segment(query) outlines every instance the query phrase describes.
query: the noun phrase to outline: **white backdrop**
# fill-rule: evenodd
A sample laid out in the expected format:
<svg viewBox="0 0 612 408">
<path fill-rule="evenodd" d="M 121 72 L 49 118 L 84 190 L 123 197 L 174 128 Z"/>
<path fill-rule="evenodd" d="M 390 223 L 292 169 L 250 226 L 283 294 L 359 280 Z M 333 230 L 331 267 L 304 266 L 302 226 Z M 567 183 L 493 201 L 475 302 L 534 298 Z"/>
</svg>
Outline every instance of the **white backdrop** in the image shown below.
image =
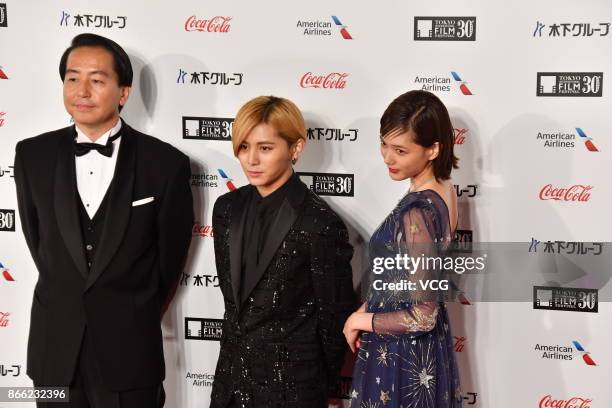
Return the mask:
<svg viewBox="0 0 612 408">
<path fill-rule="evenodd" d="M 408 182 L 391 182 L 378 151 L 378 120 L 391 99 L 410 89 L 432 89 L 448 106 L 457 134 L 456 152 L 461 168 L 452 175 L 460 196 L 460 229 L 480 242 L 515 242 L 526 257 L 535 240 L 541 241 L 537 250 L 541 256 L 546 241 L 581 242 L 587 247 L 610 240 L 612 224 L 605 203 L 612 200 L 609 79 L 612 68 L 612 4 L 604 0 L 493 2 L 484 0 L 423 2 L 384 1 L 371 3 L 312 0 L 304 4 L 275 1 L 110 1 L 93 3 L 82 0 L 49 2 L 2 0 L 0 9 L 0 210 L 0 386 L 30 386 L 25 370 L 25 354 L 31 296 L 37 277 L 18 222 L 10 223 L 16 206 L 12 167 L 15 144 L 22 139 L 71 124 L 63 107 L 58 65 L 60 56 L 76 33 L 92 32 L 113 38 L 129 52 L 135 71 L 133 92 L 122 116 L 130 125 L 176 146 L 191 157 L 197 221 L 188 266 L 163 322 L 167 370 L 167 408 L 208 407 L 218 349 L 216 322 L 224 313 L 214 265 L 210 211 L 216 198 L 229 190 L 224 174 L 238 187 L 246 183 L 227 137 L 231 120 L 240 106 L 255 95 L 272 94 L 292 99 L 303 111 L 311 131 L 304 156 L 296 166 L 297 172 L 333 174 L 331 190 L 341 195 L 323 196 L 348 224 L 356 253 L 353 262 L 356 288 L 365 272 L 366 244 L 373 231 L 408 188 Z M 593 276 L 591 268 L 609 269 L 609 246 L 601 245 L 601 256 L 589 251 L 571 266 L 566 275 L 547 278 L 539 262 L 502 265 L 503 277 L 509 281 L 520 275 L 528 287 L 520 299 L 451 306 L 451 318 L 466 407 L 554 407 L 554 401 L 574 399 L 575 407 L 610 407 L 612 390 L 604 381 L 611 373 L 612 352 L 608 340 L 612 333 L 609 278 Z M 532 286 L 556 286 L 550 282 L 583 289 L 599 289 L 598 312 L 534 309 Z M 567 346 L 566 359 L 544 357 L 541 346 Z M 585 190 L 578 200 L 545 191 L 550 188 Z M 330 87 L 312 87 L 312 77 L 329 76 Z M 0 407 L 30 407 L 34 404 L 0 403 Z M 338 392 L 347 395 L 349 378 L 345 379 Z M 588 353 L 595 365 L 588 365 L 581 355 Z M 589 151 L 581 134 L 592 138 Z M 213 21 L 191 25 L 193 19 Z M 318 174 L 303 181 L 319 180 Z M 585 273 L 572 274 L 572 267 Z"/>
</svg>

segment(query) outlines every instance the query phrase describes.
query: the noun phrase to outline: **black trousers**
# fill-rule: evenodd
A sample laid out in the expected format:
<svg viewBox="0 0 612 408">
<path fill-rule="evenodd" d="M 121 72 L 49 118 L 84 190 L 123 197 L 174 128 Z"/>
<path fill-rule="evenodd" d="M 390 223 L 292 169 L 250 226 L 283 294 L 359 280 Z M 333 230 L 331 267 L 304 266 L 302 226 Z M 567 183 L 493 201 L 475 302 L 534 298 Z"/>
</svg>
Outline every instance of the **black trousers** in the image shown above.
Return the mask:
<svg viewBox="0 0 612 408">
<path fill-rule="evenodd" d="M 163 408 L 165 400 L 165 395 L 162 383 L 154 387 L 120 391 L 109 391 L 104 388 L 96 356 L 88 332 L 86 331 L 81 347 L 78 364 L 73 381 L 69 388 L 70 401 L 65 403 L 47 403 L 41 402 L 37 403 L 37 408 Z"/>
</svg>

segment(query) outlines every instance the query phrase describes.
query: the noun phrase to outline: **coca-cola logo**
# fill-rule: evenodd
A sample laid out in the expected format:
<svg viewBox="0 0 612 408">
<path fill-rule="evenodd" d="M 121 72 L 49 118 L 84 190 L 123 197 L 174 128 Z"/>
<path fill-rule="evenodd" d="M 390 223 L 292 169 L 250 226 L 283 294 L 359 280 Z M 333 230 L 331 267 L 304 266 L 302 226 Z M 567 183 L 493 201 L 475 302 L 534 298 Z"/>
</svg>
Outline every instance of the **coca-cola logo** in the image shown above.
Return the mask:
<svg viewBox="0 0 612 408">
<path fill-rule="evenodd" d="M 198 19 L 195 15 L 191 15 L 186 21 L 184 27 L 185 31 L 190 32 L 194 31 L 205 32 L 225 33 L 229 32 L 231 27 L 230 22 L 232 19 L 232 17 L 222 16 L 216 16 L 209 19 Z"/>
<path fill-rule="evenodd" d="M 464 144 L 468 130 L 469 129 L 461 128 L 454 128 L 454 144 L 456 145 L 460 145 Z"/>
<path fill-rule="evenodd" d="M 7 327 L 9 323 L 10 312 L 1 312 L 0 310 L 0 327 Z"/>
<path fill-rule="evenodd" d="M 466 338 L 462 336 L 454 336 L 454 341 L 455 339 L 454 346 L 455 352 L 463 352 L 465 347 L 465 342 Z"/>
<path fill-rule="evenodd" d="M 538 197 L 542 200 L 573 201 L 584 202 L 589 201 L 593 187 L 589 185 L 582 185 L 578 184 L 565 188 L 558 188 L 554 187 L 550 184 L 546 184 L 541 190 Z"/>
<path fill-rule="evenodd" d="M 346 78 L 350 75 L 347 73 L 333 72 L 326 75 L 315 75 L 311 72 L 306 72 L 302 77 L 300 81 L 300 86 L 303 88 L 313 88 L 336 89 L 343 89 L 347 86 L 347 82 Z"/>
<path fill-rule="evenodd" d="M 553 399 L 551 395 L 547 395 L 540 400 L 539 408 L 590 408 L 591 406 L 592 399 L 588 398 L 577 397 L 573 397 L 566 400 L 557 400 Z"/>
<path fill-rule="evenodd" d="M 212 225 L 204 225 L 197 223 L 195 223 L 192 230 L 192 236 L 207 237 L 214 237 Z"/>
</svg>

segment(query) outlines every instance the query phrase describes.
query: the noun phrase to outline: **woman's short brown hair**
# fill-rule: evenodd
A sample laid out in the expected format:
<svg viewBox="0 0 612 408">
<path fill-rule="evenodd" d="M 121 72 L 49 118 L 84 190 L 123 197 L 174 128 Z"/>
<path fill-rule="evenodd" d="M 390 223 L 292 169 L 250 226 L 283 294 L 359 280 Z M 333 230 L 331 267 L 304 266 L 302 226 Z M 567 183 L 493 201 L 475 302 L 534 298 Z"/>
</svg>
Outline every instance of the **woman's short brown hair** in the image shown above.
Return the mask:
<svg viewBox="0 0 612 408">
<path fill-rule="evenodd" d="M 454 130 L 447 109 L 439 98 L 430 92 L 419 90 L 413 90 L 400 95 L 388 106 L 380 120 L 380 134 L 383 139 L 392 134 L 399 134 L 412 130 L 415 135 L 415 143 L 429 149 L 434 143 L 439 142 L 439 154 L 433 161 L 433 169 L 435 178 L 439 180 L 449 180 L 452 168 L 458 168 L 458 159 L 454 154 Z"/>
<path fill-rule="evenodd" d="M 234 155 L 238 156 L 240 146 L 256 126 L 262 123 L 272 126 L 278 133 L 285 140 L 291 145 L 301 139 L 306 139 L 306 132 L 304 119 L 299 109 L 294 103 L 287 99 L 273 96 L 260 96 L 250 100 L 241 107 L 237 114 L 233 125 L 232 134 L 232 140 Z"/>
</svg>

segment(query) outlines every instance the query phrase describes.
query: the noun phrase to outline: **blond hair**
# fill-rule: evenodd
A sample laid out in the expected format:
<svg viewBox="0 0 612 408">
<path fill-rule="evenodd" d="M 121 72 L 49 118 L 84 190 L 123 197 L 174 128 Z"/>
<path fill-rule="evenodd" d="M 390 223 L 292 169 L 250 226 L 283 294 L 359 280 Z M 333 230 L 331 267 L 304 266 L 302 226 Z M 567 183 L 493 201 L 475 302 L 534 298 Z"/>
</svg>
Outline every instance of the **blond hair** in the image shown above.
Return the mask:
<svg viewBox="0 0 612 408">
<path fill-rule="evenodd" d="M 241 107 L 237 114 L 233 125 L 232 134 L 232 140 L 234 155 L 237 156 L 241 145 L 255 127 L 262 123 L 272 126 L 276 130 L 280 137 L 284 139 L 291 145 L 301 139 L 306 139 L 306 132 L 304 119 L 299 109 L 294 103 L 287 99 L 273 96 L 260 96 L 250 100 Z"/>
</svg>

